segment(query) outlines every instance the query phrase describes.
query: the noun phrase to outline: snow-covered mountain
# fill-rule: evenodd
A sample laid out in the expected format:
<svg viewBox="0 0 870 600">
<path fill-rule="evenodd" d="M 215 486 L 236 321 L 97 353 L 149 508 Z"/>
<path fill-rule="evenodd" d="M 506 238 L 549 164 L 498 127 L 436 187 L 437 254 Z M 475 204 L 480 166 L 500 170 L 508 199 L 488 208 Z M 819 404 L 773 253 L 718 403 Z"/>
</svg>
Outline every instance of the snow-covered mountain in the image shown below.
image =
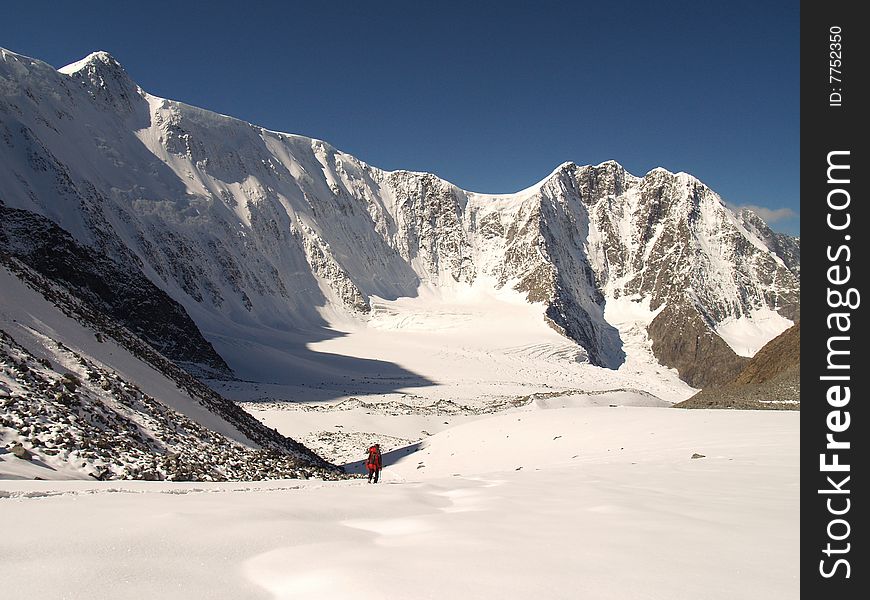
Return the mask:
<svg viewBox="0 0 870 600">
<path fill-rule="evenodd" d="M 590 167 L 565 163 L 536 185 L 512 195 L 489 195 L 465 191 L 429 173 L 379 170 L 317 139 L 270 131 L 236 119 L 150 95 L 133 82 L 117 60 L 101 51 L 59 70 L 36 60 L 0 49 L 0 204 L 49 218 L 82 245 L 136 271 L 182 306 L 221 360 L 240 378 L 280 380 L 280 370 L 263 365 L 291 339 L 316 340 L 331 335 L 329 324 L 337 318 L 365 322 L 377 302 L 428 293 L 446 294 L 469 288 L 514 289 L 543 306 L 546 322 L 582 347 L 582 359 L 615 370 L 625 362 L 625 336 L 643 333 L 659 363 L 678 369 L 682 378 L 696 387 L 732 377 L 745 361 L 734 341 L 755 322 L 767 320 L 757 347 L 789 326 L 799 310 L 799 253 L 785 252 L 798 246 L 773 242 L 762 220 L 732 213 L 712 190 L 690 175 L 658 169 L 637 178 L 613 161 Z M 189 368 L 221 368 L 208 351 L 179 358 Z M 166 339 L 150 341 L 158 346 L 175 347 Z"/>
</svg>

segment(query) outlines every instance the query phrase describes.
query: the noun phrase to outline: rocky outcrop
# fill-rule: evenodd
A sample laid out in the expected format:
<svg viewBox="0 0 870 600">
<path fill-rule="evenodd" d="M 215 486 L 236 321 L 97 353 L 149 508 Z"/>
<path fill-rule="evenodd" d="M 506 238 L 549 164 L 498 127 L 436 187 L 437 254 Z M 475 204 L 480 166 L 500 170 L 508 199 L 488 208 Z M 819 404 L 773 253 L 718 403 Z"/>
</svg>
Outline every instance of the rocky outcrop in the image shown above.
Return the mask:
<svg viewBox="0 0 870 600">
<path fill-rule="evenodd" d="M 293 456 L 304 463 L 329 468 L 333 468 L 305 447 L 267 427 L 232 401 L 226 399 L 144 341 L 121 323 L 78 299 L 67 290 L 22 263 L 16 258 L 0 253 L 0 264 L 7 269 L 68 317 L 93 331 L 97 344 L 110 339 L 122 347 L 136 359 L 153 369 L 195 403 L 203 407 L 219 421 L 223 421 L 253 444 L 266 449 Z M 72 360 L 83 366 L 89 361 L 87 356 L 73 351 L 57 341 L 51 340 L 52 347 L 67 355 L 65 360 Z M 75 388 L 77 384 L 75 380 L 63 384 L 68 388 Z M 16 372 L 11 372 L 12 380 L 16 380 Z M 135 385 L 125 381 L 123 385 Z"/>
<path fill-rule="evenodd" d="M 753 408 L 776 409 L 800 409 L 800 321 L 786 331 L 772 340 L 756 353 L 736 377 L 724 385 L 708 387 L 689 399 L 674 406 L 682 408 Z"/>
<path fill-rule="evenodd" d="M 53 343 L 57 359 L 72 361 L 81 374 L 58 370 L 56 362 L 35 356 L 0 329 L 0 379 L 12 381 L 10 392 L 0 397 L 0 422 L 13 454 L 28 461 L 38 457 L 49 469 L 56 467 L 76 470 L 95 479 L 130 479 L 192 481 L 253 480 L 269 478 L 306 478 L 314 476 L 331 479 L 339 476 L 339 471 L 299 444 L 268 430 L 251 417 L 247 432 L 264 443 L 259 450 L 246 447 L 188 418 L 82 354 L 61 344 Z"/>
<path fill-rule="evenodd" d="M 669 305 L 654 318 L 649 327 L 653 353 L 661 364 L 676 368 L 681 378 L 694 387 L 701 388 L 730 381 L 745 366 L 748 359 L 738 356 L 710 327 L 692 307 L 679 308 Z"/>
</svg>

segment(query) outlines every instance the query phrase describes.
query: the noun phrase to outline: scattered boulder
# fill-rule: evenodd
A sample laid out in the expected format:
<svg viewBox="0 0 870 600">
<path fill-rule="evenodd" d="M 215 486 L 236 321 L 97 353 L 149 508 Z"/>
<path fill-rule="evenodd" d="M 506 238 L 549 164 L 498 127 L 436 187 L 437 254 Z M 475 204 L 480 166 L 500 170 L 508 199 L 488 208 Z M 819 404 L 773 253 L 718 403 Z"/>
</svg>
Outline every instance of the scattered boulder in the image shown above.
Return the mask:
<svg viewBox="0 0 870 600">
<path fill-rule="evenodd" d="M 705 458 L 705 455 L 704 455 L 697 453 L 693 453 L 693 454 L 690 459 L 694 459 Z"/>
<path fill-rule="evenodd" d="M 20 444 L 14 444 L 11 448 L 11 453 L 19 459 L 31 461 L 34 457 L 33 453 Z"/>
<path fill-rule="evenodd" d="M 65 373 L 61 381 L 66 388 L 70 392 L 75 392 L 77 388 L 81 383 L 80 379 L 73 373 Z"/>
</svg>

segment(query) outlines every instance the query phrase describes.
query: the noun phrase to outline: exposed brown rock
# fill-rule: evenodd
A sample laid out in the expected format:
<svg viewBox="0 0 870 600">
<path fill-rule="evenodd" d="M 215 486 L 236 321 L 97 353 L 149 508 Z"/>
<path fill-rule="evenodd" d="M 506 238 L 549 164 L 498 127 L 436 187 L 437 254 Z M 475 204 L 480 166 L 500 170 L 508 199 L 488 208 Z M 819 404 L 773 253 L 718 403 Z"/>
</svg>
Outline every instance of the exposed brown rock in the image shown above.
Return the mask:
<svg viewBox="0 0 870 600">
<path fill-rule="evenodd" d="M 800 409 L 800 324 L 799 322 L 767 344 L 749 361 L 744 369 L 730 382 L 723 386 L 706 388 L 691 398 L 674 406 L 682 408 L 732 408 L 755 409 Z"/>
<path fill-rule="evenodd" d="M 676 368 L 681 378 L 694 387 L 704 387 L 723 384 L 733 379 L 747 363 L 748 359 L 739 356 L 717 335 L 709 327 L 696 310 L 676 307 L 668 304 L 651 322 L 648 330 L 652 343 L 652 349 L 655 356 L 662 364 Z"/>
<path fill-rule="evenodd" d="M 740 385 L 760 383 L 770 380 L 784 372 L 791 370 L 800 365 L 800 322 L 797 322 L 790 328 L 772 340 L 757 352 L 740 374 L 736 378 L 733 383 Z"/>
</svg>

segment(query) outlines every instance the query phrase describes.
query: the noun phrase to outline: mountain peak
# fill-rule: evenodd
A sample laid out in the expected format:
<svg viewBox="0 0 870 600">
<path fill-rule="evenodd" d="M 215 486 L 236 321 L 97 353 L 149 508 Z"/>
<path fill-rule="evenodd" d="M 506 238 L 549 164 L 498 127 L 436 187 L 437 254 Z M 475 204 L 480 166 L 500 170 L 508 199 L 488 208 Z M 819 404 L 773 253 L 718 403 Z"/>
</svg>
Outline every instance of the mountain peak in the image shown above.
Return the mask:
<svg viewBox="0 0 870 600">
<path fill-rule="evenodd" d="M 539 187 L 548 181 L 563 174 L 573 172 L 579 167 L 574 161 L 567 161 L 562 163 L 552 170 L 551 173 L 537 183 L 535 187 Z"/>
<path fill-rule="evenodd" d="M 82 59 L 58 69 L 59 72 L 67 75 L 71 75 L 89 67 L 111 67 L 109 68 L 124 70 L 120 63 L 109 53 L 105 51 L 97 51 L 88 55 Z"/>
<path fill-rule="evenodd" d="M 625 169 L 618 161 L 611 159 L 602 162 L 595 166 L 599 168 L 610 168 Z"/>
<path fill-rule="evenodd" d="M 104 51 L 97 51 L 74 63 L 58 69 L 58 72 L 77 81 L 86 88 L 93 97 L 99 99 L 107 105 L 122 113 L 130 113 L 133 109 L 132 101 L 141 90 L 132 80 L 123 67 L 112 55 Z"/>
<path fill-rule="evenodd" d="M 659 166 L 654 168 L 647 172 L 647 176 L 648 175 L 656 173 L 660 173 L 664 175 L 669 175 L 673 176 L 675 174 L 674 173 L 664 168 L 664 167 Z"/>
</svg>

